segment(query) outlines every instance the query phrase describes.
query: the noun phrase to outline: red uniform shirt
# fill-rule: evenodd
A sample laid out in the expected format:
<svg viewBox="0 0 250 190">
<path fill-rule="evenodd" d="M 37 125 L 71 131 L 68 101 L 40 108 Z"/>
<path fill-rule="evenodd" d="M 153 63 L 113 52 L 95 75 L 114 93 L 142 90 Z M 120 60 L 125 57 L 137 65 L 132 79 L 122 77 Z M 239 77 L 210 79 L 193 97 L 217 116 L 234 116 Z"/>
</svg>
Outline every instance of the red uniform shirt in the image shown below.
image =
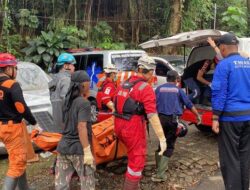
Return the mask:
<svg viewBox="0 0 250 190">
<path fill-rule="evenodd" d="M 96 97 L 98 109 L 101 110 L 103 110 L 103 106 L 104 108 L 108 102 L 111 101 L 112 101 L 113 97 L 115 93 L 116 89 L 115 83 L 109 78 L 105 78 L 107 79 L 102 83 L 101 89 L 98 92 Z"/>
<path fill-rule="evenodd" d="M 149 83 L 142 81 L 138 82 L 137 82 L 131 89 L 129 94 L 132 99 L 143 104 L 146 114 L 157 113 L 156 108 L 156 98 L 153 89 Z M 129 80 L 129 82 L 133 82 L 143 77 L 137 76 L 132 76 Z M 122 92 L 122 87 L 119 87 L 119 89 L 117 91 L 118 94 L 120 88 Z"/>
</svg>

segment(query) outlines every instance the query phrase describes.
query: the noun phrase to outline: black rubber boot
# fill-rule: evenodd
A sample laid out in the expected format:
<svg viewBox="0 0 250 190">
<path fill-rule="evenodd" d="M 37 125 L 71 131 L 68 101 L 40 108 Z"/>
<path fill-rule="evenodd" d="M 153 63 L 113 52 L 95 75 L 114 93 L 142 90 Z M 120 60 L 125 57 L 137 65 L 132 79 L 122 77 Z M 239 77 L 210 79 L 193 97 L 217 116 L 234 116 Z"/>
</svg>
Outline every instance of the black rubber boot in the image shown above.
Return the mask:
<svg viewBox="0 0 250 190">
<path fill-rule="evenodd" d="M 138 190 L 139 188 L 139 180 L 133 180 L 126 178 L 125 179 L 123 189 L 124 190 Z"/>
<path fill-rule="evenodd" d="M 2 190 L 15 190 L 16 186 L 17 186 L 18 178 L 14 178 L 6 176 L 5 179 Z"/>
<path fill-rule="evenodd" d="M 23 172 L 25 173 L 18 178 L 17 187 L 15 190 L 36 190 L 34 189 L 29 187 L 27 181 L 26 172 Z"/>
<path fill-rule="evenodd" d="M 167 170 L 168 166 L 168 162 L 169 158 L 165 156 L 161 156 L 161 158 L 158 166 L 156 175 L 153 175 L 151 179 L 154 182 L 163 182 L 167 180 L 167 178 L 165 172 Z"/>
</svg>

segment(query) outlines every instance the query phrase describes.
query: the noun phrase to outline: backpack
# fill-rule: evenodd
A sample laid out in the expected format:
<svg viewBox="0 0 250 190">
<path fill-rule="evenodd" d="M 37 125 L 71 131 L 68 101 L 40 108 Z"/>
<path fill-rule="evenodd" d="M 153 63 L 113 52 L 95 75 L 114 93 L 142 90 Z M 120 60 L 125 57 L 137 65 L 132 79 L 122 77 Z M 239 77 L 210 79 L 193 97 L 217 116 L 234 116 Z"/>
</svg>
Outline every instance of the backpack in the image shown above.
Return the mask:
<svg viewBox="0 0 250 190">
<path fill-rule="evenodd" d="M 58 85 L 59 87 L 60 82 L 67 78 L 66 76 L 62 77 L 61 77 L 57 74 L 53 74 L 52 76 L 51 74 L 52 79 L 53 80 L 49 81 L 48 85 L 50 94 L 50 99 L 53 100 L 58 98 L 59 96 L 57 89 Z"/>
</svg>

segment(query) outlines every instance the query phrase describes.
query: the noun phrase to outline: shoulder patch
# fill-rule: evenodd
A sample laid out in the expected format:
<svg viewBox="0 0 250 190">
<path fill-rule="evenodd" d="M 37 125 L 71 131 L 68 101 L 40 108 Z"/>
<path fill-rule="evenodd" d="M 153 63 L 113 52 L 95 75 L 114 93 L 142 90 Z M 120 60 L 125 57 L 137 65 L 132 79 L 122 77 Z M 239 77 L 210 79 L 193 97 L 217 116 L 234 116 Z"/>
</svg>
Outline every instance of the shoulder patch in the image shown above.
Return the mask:
<svg viewBox="0 0 250 190">
<path fill-rule="evenodd" d="M 3 87 L 7 88 L 11 88 L 14 84 L 15 83 L 17 82 L 14 80 L 9 79 L 5 81 L 0 85 Z"/>
</svg>

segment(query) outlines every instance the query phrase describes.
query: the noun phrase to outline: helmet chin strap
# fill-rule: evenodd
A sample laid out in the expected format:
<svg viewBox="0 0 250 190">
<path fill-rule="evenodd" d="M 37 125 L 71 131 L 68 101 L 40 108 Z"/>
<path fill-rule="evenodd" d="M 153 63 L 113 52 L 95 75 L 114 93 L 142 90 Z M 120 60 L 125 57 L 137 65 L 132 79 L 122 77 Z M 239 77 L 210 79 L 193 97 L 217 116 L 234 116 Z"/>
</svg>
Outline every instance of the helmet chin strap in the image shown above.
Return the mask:
<svg viewBox="0 0 250 190">
<path fill-rule="evenodd" d="M 12 74 L 10 76 L 8 73 L 4 72 L 6 75 L 12 79 L 15 79 L 14 74 L 14 67 L 11 67 L 12 71 Z"/>
</svg>

